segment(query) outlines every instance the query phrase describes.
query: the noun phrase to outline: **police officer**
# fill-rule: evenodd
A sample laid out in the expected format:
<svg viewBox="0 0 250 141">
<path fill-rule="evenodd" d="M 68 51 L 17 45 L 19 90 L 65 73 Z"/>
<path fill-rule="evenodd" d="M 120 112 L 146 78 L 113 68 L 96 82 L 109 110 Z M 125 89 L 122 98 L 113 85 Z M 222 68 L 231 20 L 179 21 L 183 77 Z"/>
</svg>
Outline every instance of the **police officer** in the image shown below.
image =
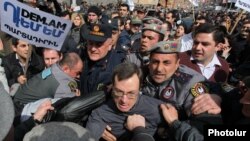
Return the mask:
<svg viewBox="0 0 250 141">
<path fill-rule="evenodd" d="M 178 53 L 181 45 L 177 42 L 169 41 L 162 41 L 153 46 L 150 54 L 149 65 L 148 64 L 149 73 L 146 77 L 144 82 L 142 91 L 146 94 L 153 97 L 160 99 L 166 102 L 172 103 L 177 109 L 179 113 L 180 120 L 186 120 L 193 115 L 198 115 L 202 113 L 207 112 L 213 114 L 218 114 L 221 110 L 216 100 L 221 100 L 220 97 L 214 94 L 209 94 L 209 89 L 207 89 L 211 86 L 203 82 L 207 80 L 205 77 L 193 70 L 183 65 L 179 65 L 179 58 Z"/>
<path fill-rule="evenodd" d="M 83 63 L 80 57 L 75 53 L 66 53 L 63 58 L 59 62 L 44 70 L 27 81 L 24 85 L 20 85 L 19 89 L 17 91 L 14 96 L 14 100 L 16 116 L 20 115 L 25 105 L 31 102 L 34 102 L 41 99 L 48 98 L 56 98 L 73 97 L 77 95 L 80 95 L 77 84 L 76 79 L 79 79 L 83 67 Z"/>
<path fill-rule="evenodd" d="M 117 53 L 116 50 L 112 50 L 112 29 L 110 25 L 108 24 L 94 24 L 90 26 L 88 33 L 84 36 L 87 42 L 86 49 L 82 52 L 84 53 L 82 57 L 84 61 L 84 65 L 83 74 L 82 74 L 80 79 L 81 87 L 81 94 L 85 95 L 90 93 L 91 92 L 102 90 L 106 91 L 110 90 L 108 86 L 111 84 L 111 77 L 113 69 L 116 65 L 121 63 L 124 59 L 124 55 Z"/>
<path fill-rule="evenodd" d="M 152 24 L 146 24 L 144 28 L 142 30 L 142 34 L 140 42 L 140 46 L 138 50 L 140 51 L 136 52 L 127 55 L 126 61 L 134 63 L 138 66 L 141 67 L 147 64 L 148 64 L 148 60 L 149 56 L 148 52 L 151 48 L 154 45 L 160 41 L 162 41 L 163 40 L 165 35 L 165 31 L 160 24 L 150 23 Z"/>
</svg>

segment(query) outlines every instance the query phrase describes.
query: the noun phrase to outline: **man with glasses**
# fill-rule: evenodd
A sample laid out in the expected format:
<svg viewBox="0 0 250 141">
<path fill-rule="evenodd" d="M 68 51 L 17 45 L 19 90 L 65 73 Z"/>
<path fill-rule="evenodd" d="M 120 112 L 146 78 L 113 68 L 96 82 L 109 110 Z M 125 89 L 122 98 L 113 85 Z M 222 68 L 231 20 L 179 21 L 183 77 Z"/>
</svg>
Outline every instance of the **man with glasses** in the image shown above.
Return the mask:
<svg viewBox="0 0 250 141">
<path fill-rule="evenodd" d="M 158 125 L 162 121 L 160 114 L 159 106 L 162 102 L 158 100 L 141 94 L 140 91 L 140 86 L 142 79 L 142 73 L 139 67 L 132 63 L 122 63 L 115 68 L 112 77 L 112 82 L 113 86 L 112 91 L 112 98 L 106 103 L 100 107 L 92 111 L 92 113 L 89 118 L 87 124 L 86 128 L 90 131 L 95 139 L 98 140 L 102 138 L 106 140 L 130 140 L 133 133 L 126 129 L 126 125 L 124 125 L 129 115 L 133 115 L 135 114 L 143 116 L 147 120 L 146 129 L 148 134 L 154 135 Z"/>
<path fill-rule="evenodd" d="M 81 93 L 85 95 L 86 95 L 92 92 L 101 90 L 108 91 L 110 87 L 108 87 L 111 83 L 111 77 L 113 70 L 113 69 L 116 65 L 121 63 L 124 59 L 124 55 L 116 52 L 118 51 L 112 49 L 112 28 L 110 24 L 92 24 L 88 29 L 88 30 L 84 37 L 86 41 L 86 46 L 82 51 L 82 58 L 84 61 L 85 66 L 84 64 L 83 74 L 82 74 L 80 79 L 81 85 Z"/>
</svg>

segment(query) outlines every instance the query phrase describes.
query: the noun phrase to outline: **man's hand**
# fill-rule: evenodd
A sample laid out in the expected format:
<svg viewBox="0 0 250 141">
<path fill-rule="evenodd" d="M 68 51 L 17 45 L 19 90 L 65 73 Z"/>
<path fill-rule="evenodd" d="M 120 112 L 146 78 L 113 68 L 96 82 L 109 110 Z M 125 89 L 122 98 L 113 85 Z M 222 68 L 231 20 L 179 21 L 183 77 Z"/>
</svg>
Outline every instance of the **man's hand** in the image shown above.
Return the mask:
<svg viewBox="0 0 250 141">
<path fill-rule="evenodd" d="M 221 112 L 221 108 L 220 106 L 221 102 L 221 98 L 217 95 L 213 94 L 209 94 L 205 93 L 207 94 L 202 94 L 198 96 L 194 99 L 194 102 L 192 106 L 191 110 L 194 115 L 197 115 L 202 113 L 207 112 L 210 114 L 219 114 Z"/>
<path fill-rule="evenodd" d="M 112 134 L 111 134 L 110 130 L 111 132 L 111 127 L 107 125 L 107 126 L 102 135 L 102 138 L 106 140 L 107 141 L 116 141 L 116 137 Z"/>
<path fill-rule="evenodd" d="M 17 79 L 18 83 L 23 84 L 27 81 L 27 79 L 24 75 L 20 75 Z"/>
<path fill-rule="evenodd" d="M 169 125 L 171 125 L 173 121 L 178 120 L 178 113 L 175 107 L 170 104 L 161 104 L 160 107 L 161 107 L 164 118 Z"/>
<path fill-rule="evenodd" d="M 52 104 L 50 100 L 47 100 L 45 101 L 39 106 L 37 110 L 34 114 L 33 116 L 34 120 L 42 121 L 43 118 L 46 114 L 48 110 L 54 110 L 54 107 L 52 107 Z"/>
<path fill-rule="evenodd" d="M 129 131 L 133 131 L 136 127 L 145 127 L 145 119 L 144 117 L 140 115 L 135 114 L 133 115 L 128 116 L 127 121 L 125 125 L 125 126 Z"/>
</svg>

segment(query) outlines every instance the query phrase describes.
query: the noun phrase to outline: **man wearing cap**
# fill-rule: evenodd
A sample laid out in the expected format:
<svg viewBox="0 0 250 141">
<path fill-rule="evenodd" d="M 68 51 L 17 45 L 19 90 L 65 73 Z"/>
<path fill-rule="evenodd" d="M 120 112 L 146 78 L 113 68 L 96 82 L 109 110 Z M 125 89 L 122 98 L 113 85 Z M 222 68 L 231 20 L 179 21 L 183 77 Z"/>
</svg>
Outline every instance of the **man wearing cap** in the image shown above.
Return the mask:
<svg viewBox="0 0 250 141">
<path fill-rule="evenodd" d="M 137 17 L 133 18 L 132 17 L 130 24 L 130 30 L 127 32 L 130 34 L 131 42 L 131 47 L 130 51 L 132 52 L 134 51 L 138 51 L 139 46 L 138 42 L 139 44 L 141 37 L 141 31 L 142 23 L 141 19 L 140 19 Z"/>
<path fill-rule="evenodd" d="M 138 8 L 137 11 L 137 17 L 141 20 L 143 20 L 145 18 L 146 14 L 146 10 L 142 8 Z"/>
<path fill-rule="evenodd" d="M 85 23 L 82 27 L 81 25 L 80 32 L 80 42 L 84 43 L 85 41 L 84 37 L 88 29 L 91 24 L 96 24 L 101 22 L 102 14 L 101 9 L 96 6 L 91 6 L 90 8 L 89 6 L 87 13 L 84 17 L 85 21 Z"/>
<path fill-rule="evenodd" d="M 162 41 L 153 46 L 151 50 L 148 67 L 149 73 L 146 78 L 143 84 L 142 93 L 148 95 L 164 101 L 172 103 L 176 107 L 180 114 L 179 116 L 180 120 L 185 120 L 189 117 L 200 114 L 206 112 L 210 114 L 217 114 L 220 112 L 220 108 L 217 103 L 213 101 L 213 97 L 220 99 L 218 95 L 210 95 L 208 89 L 209 85 L 206 82 L 205 84 L 206 78 L 197 72 L 183 65 L 178 64 L 180 61 L 178 51 L 179 53 L 180 45 L 178 42 L 168 41 Z"/>
<path fill-rule="evenodd" d="M 124 59 L 123 55 L 119 54 L 114 50 L 112 50 L 112 29 L 110 25 L 108 24 L 93 24 L 89 27 L 88 32 L 85 36 L 86 42 L 87 43 L 86 47 L 83 51 L 82 58 L 84 61 L 84 66 L 85 66 L 82 72 L 83 72 L 80 79 L 81 85 L 81 93 L 85 95 L 95 91 L 102 90 L 107 90 L 109 85 L 111 82 L 111 76 L 113 69 L 116 65 L 121 63 Z"/>
<path fill-rule="evenodd" d="M 127 57 L 126 61 L 134 63 L 139 66 L 141 67 L 147 64 L 148 64 L 148 57 L 149 59 L 148 49 L 149 51 L 151 47 L 160 41 L 161 41 L 164 39 L 165 31 L 160 24 L 157 24 L 153 23 L 151 24 L 146 24 L 144 28 L 142 30 L 142 36 L 140 42 L 139 52 L 136 52 L 128 54 Z"/>
</svg>

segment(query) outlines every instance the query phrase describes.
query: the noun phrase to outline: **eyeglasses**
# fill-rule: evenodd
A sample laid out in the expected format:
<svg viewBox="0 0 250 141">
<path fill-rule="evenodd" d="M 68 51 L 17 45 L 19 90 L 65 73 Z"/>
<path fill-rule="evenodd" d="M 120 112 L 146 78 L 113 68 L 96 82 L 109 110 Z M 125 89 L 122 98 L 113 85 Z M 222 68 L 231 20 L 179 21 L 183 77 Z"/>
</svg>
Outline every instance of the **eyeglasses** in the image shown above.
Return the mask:
<svg viewBox="0 0 250 141">
<path fill-rule="evenodd" d="M 122 97 L 126 95 L 128 98 L 129 99 L 135 99 L 139 94 L 139 92 L 138 91 L 134 92 L 129 92 L 125 94 L 124 92 L 113 89 L 112 91 L 112 95 L 117 98 Z"/>
</svg>

